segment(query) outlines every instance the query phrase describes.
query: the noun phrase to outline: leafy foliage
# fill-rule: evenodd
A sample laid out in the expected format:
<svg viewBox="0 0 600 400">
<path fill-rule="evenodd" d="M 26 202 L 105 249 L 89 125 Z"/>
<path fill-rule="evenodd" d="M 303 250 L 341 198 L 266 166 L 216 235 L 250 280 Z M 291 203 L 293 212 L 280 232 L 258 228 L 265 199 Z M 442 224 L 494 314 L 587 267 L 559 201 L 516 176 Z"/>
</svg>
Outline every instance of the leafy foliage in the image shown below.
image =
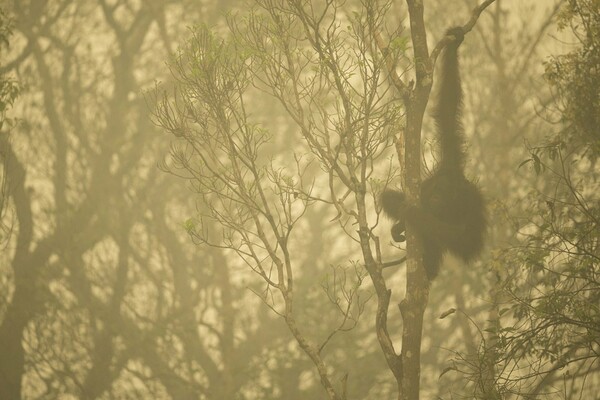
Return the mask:
<svg viewBox="0 0 600 400">
<path fill-rule="evenodd" d="M 531 164 L 539 182 L 537 190 L 532 192 L 527 199 L 530 216 L 519 231 L 520 244 L 501 258 L 504 263 L 503 292 L 508 307 L 502 311 L 501 325 L 491 329 L 492 339 L 480 349 L 480 356 L 488 358 L 491 353 L 496 361 L 494 385 L 503 396 L 514 395 L 530 398 L 558 398 L 586 397 L 598 392 L 598 376 L 600 356 L 600 184 L 600 171 L 596 165 L 600 150 L 600 70 L 600 6 L 597 1 L 570 0 L 560 14 L 560 28 L 571 28 L 580 45 L 572 53 L 554 57 L 546 64 L 545 79 L 556 92 L 556 108 L 548 111 L 560 114 L 560 130 L 544 144 L 529 148 L 531 157 L 520 165 Z M 477 365 L 471 364 L 474 380 L 483 375 Z"/>
<path fill-rule="evenodd" d="M 570 138 L 580 140 L 579 144 L 585 147 L 589 146 L 592 150 L 591 157 L 597 157 L 600 152 L 600 8 L 599 2 L 592 0 L 569 0 L 559 17 L 559 26 L 565 29 L 569 26 L 580 44 L 579 49 L 567 54 L 553 57 L 546 65 L 545 78 L 557 92 L 560 102 L 559 106 L 562 113 L 562 121 L 568 128 Z"/>
</svg>

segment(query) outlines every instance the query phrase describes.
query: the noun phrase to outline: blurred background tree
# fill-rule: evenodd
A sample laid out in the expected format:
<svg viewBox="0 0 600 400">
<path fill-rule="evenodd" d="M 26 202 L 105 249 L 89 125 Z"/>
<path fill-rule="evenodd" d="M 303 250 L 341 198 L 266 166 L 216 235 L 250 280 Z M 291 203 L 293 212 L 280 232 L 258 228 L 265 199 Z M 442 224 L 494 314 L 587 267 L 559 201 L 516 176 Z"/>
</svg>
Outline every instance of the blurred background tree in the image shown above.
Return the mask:
<svg viewBox="0 0 600 400">
<path fill-rule="evenodd" d="M 241 1 L 177 0 L 165 2 L 139 1 L 28 0 L 3 2 L 1 84 L 19 82 L 20 91 L 2 92 L 2 105 L 12 105 L 0 132 L 2 166 L 2 251 L 0 255 L 0 399 L 33 398 L 314 399 L 327 398 L 316 369 L 283 322 L 264 303 L 276 295 L 240 258 L 222 248 L 205 246 L 199 239 L 228 239 L 216 223 L 199 217 L 220 204 L 194 194 L 198 187 L 160 170 L 174 165 L 164 158 L 172 140 L 151 122 L 154 103 L 147 93 L 159 79 L 170 94 L 177 85 L 165 63 L 176 59 L 203 21 L 217 37 L 230 42 L 229 29 L 249 15 L 249 6 Z M 598 9 L 595 1 L 544 2 L 527 3 L 500 1 L 487 9 L 461 47 L 470 176 L 478 179 L 489 201 L 491 227 L 486 254 L 469 269 L 450 261 L 433 284 L 424 319 L 421 374 L 422 398 L 492 397 L 584 398 L 597 392 L 598 216 L 597 180 L 598 114 Z M 271 168 L 265 177 L 281 183 L 277 191 L 270 191 L 267 204 L 294 204 L 287 215 L 295 216 L 311 203 L 287 245 L 294 258 L 295 314 L 302 332 L 319 344 L 328 343 L 321 352 L 332 387 L 349 398 L 397 399 L 397 389 L 372 327 L 377 304 L 361 263 L 355 227 L 348 216 L 291 188 L 280 164 L 303 167 L 304 177 L 324 176 L 317 164 L 293 158 L 292 151 L 307 154 L 310 143 L 298 143 L 298 127 L 275 100 L 254 88 L 249 108 L 256 133 L 273 135 L 256 159 Z M 459 2 L 425 1 L 425 20 L 430 40 L 439 40 L 448 26 L 464 22 L 478 2 L 467 0 Z M 409 48 L 406 4 L 394 1 L 381 17 L 382 32 L 395 39 L 390 49 L 398 54 L 398 70 L 412 74 Z M 365 203 L 384 181 L 398 179 L 393 148 L 385 149 L 372 177 Z M 395 304 L 404 297 L 405 267 L 388 268 L 383 275 Z M 389 243 L 389 222 L 379 220 L 373 233 L 381 238 L 381 257 L 387 261 L 404 253 Z M 580 46 L 541 65 L 548 54 L 560 54 L 554 34 L 572 31 Z M 401 343 L 402 322 L 398 308 L 389 307 L 388 330 L 395 346 Z M 337 15 L 344 29 L 361 9 L 359 2 L 347 2 Z M 381 119 L 390 130 L 403 121 L 400 103 Z M 313 97 L 332 114 L 339 106 L 332 91 Z M 316 195 L 328 190 L 330 183 L 306 179 L 301 182 Z M 226 217 L 247 215 L 230 203 Z M 384 70 L 377 86 L 387 102 Z M 460 311 L 441 320 L 438 316 L 451 307 Z M 428 144 L 432 128 L 425 118 L 424 135 Z M 256 56 L 255 49 L 245 46 L 243 56 Z M 427 166 L 434 165 L 427 147 L 424 156 Z M 331 120 L 332 135 L 344 126 Z M 354 76 L 345 88 L 359 82 Z M 335 196 L 345 195 L 340 185 Z"/>
<path fill-rule="evenodd" d="M 0 174 L 0 246 L 4 246 L 12 230 L 12 218 L 6 214 L 8 210 L 8 173 L 7 169 L 9 164 L 8 154 L 6 148 L 8 142 L 10 137 L 10 132 L 13 128 L 16 121 L 8 116 L 9 111 L 19 94 L 19 87 L 15 79 L 6 73 L 6 68 L 0 65 Z M 5 52 L 9 46 L 13 28 L 13 21 L 0 8 L 0 51 Z"/>
</svg>

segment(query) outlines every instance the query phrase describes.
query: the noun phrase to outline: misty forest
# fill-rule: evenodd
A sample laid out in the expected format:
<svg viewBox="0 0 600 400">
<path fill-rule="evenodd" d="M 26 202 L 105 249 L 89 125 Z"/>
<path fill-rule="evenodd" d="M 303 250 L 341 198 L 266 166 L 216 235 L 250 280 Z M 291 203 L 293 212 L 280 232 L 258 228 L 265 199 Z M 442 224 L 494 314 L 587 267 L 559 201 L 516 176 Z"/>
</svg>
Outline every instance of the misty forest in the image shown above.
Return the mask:
<svg viewBox="0 0 600 400">
<path fill-rule="evenodd" d="M 600 0 L 0 0 L 0 400 L 38 399 L 377 400 L 458 399 L 600 399 Z"/>
</svg>

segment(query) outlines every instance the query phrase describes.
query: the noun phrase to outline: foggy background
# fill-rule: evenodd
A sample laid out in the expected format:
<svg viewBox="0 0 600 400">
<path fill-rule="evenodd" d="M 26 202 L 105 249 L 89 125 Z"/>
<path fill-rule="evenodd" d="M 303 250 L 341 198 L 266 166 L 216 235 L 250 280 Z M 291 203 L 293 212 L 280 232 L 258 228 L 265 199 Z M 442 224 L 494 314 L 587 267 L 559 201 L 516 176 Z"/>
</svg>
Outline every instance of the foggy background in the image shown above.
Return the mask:
<svg viewBox="0 0 600 400">
<path fill-rule="evenodd" d="M 133 0 L 1 1 L 1 108 L 0 399 L 397 399 L 399 390 L 378 342 L 375 321 L 377 298 L 358 240 L 358 219 L 365 217 L 378 263 L 402 258 L 405 247 L 391 242 L 389 221 L 381 216 L 376 198 L 384 186 L 402 187 L 394 142 L 405 121 L 403 104 L 389 81 L 382 62 L 374 80 L 369 67 L 376 47 L 359 34 L 368 1 L 349 0 L 327 10 L 325 20 L 335 21 L 335 48 L 346 89 L 352 104 L 364 105 L 370 92 L 377 101 L 363 142 L 345 137 L 344 100 L 322 71 L 330 67 L 303 36 L 299 16 L 289 16 L 287 1 Z M 596 399 L 600 390 L 600 295 L 599 118 L 600 12 L 597 0 L 497 1 L 484 11 L 460 48 L 467 155 L 466 175 L 483 190 L 490 223 L 483 255 L 470 265 L 449 258 L 431 287 L 424 319 L 421 361 L 421 397 L 425 399 L 492 398 Z M 413 79 L 414 67 L 406 2 L 377 4 L 384 39 L 390 41 L 398 75 L 407 83 Z M 477 1 L 425 1 L 425 25 L 431 50 L 450 26 L 466 24 Z M 344 165 L 366 166 L 364 203 L 356 200 L 345 182 L 320 159 L 316 146 L 356 146 L 335 156 Z M 405 296 L 406 265 L 385 268 L 381 275 L 392 294 L 386 324 L 396 351 L 401 347 L 403 323 L 398 306 Z M 436 165 L 434 128 L 428 111 L 423 126 L 423 176 Z M 297 82 L 289 82 L 290 64 L 298 67 Z M 327 376 L 336 394 L 325 391 L 322 376 Z M 314 1 L 315 12 L 324 9 L 325 2 Z"/>
</svg>

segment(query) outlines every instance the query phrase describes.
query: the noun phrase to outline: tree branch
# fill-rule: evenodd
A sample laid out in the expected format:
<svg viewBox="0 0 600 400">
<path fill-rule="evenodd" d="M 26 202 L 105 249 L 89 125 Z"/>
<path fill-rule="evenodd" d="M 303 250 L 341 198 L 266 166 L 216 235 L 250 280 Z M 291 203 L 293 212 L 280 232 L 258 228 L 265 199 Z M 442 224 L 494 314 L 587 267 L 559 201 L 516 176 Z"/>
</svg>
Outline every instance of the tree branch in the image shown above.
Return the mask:
<svg viewBox="0 0 600 400">
<path fill-rule="evenodd" d="M 461 27 L 465 35 L 472 30 L 479 17 L 483 11 L 493 3 L 496 1 L 494 0 L 485 0 L 482 4 L 472 10 L 471 17 L 466 24 Z M 437 44 L 433 50 L 432 50 L 430 58 L 432 63 L 435 64 L 435 62 L 440 53 L 443 49 L 452 39 L 448 36 L 444 36 Z"/>
</svg>

